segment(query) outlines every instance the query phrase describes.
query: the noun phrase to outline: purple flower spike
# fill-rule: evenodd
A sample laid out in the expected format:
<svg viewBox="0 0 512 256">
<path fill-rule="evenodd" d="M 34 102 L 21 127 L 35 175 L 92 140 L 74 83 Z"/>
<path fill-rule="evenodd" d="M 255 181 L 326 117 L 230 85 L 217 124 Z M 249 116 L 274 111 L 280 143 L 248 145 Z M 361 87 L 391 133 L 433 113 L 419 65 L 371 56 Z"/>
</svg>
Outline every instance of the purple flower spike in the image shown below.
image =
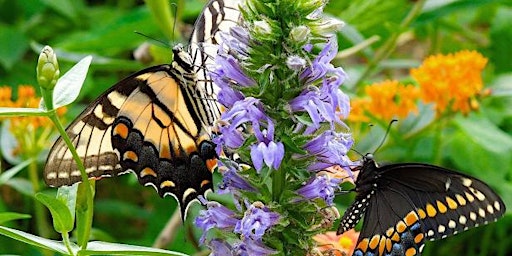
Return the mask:
<svg viewBox="0 0 512 256">
<path fill-rule="evenodd" d="M 207 210 L 202 210 L 199 215 L 195 220 L 195 225 L 203 230 L 203 234 L 200 239 L 200 242 L 203 243 L 207 232 L 209 230 L 212 228 L 227 229 L 231 229 L 238 225 L 239 219 L 235 218 L 235 213 L 217 202 L 211 201 L 207 203 Z"/>
<path fill-rule="evenodd" d="M 272 249 L 266 246 L 264 243 L 259 240 L 254 240 L 249 238 L 245 238 L 243 242 L 238 243 L 234 245 L 234 251 L 236 255 L 245 256 L 263 256 L 270 255 L 278 253 L 278 251 Z"/>
<path fill-rule="evenodd" d="M 271 211 L 265 206 L 260 202 L 254 202 L 247 210 L 244 215 L 241 221 L 237 223 L 234 232 L 241 234 L 247 238 L 251 238 L 255 240 L 260 240 L 266 231 L 272 226 L 278 223 L 280 216 L 279 214 Z"/>
<path fill-rule="evenodd" d="M 308 181 L 306 185 L 296 191 L 298 194 L 307 199 L 311 199 L 322 198 L 330 207 L 333 203 L 334 197 L 335 196 L 334 192 L 339 186 L 341 179 L 332 178 L 327 175 L 321 175 L 312 178 Z"/>
<path fill-rule="evenodd" d="M 264 141 L 256 145 L 255 144 L 251 145 L 251 159 L 256 170 L 259 173 L 263 166 L 263 162 L 269 167 L 271 167 L 276 170 L 278 169 L 284 156 L 284 146 L 282 142 L 275 143 L 274 141 L 270 141 L 267 145 Z"/>
</svg>

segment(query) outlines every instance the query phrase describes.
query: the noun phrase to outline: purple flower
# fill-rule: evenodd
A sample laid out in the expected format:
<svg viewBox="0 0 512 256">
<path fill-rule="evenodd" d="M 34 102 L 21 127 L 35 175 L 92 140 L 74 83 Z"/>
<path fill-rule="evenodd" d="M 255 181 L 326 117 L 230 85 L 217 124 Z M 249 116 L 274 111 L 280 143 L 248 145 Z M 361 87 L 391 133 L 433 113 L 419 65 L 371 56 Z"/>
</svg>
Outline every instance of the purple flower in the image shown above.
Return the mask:
<svg viewBox="0 0 512 256">
<path fill-rule="evenodd" d="M 300 75 L 300 80 L 306 84 L 309 84 L 320 79 L 325 77 L 328 72 L 333 72 L 339 75 L 342 73 L 336 73 L 336 68 L 329 62 L 336 56 L 338 47 L 336 40 L 330 39 L 326 44 L 322 50 L 315 59 L 312 63 L 312 65 L 307 67 Z M 310 48 L 308 47 L 306 51 Z"/>
<path fill-rule="evenodd" d="M 217 98 L 218 102 L 228 108 L 231 108 L 237 100 L 238 101 L 243 100 L 245 97 L 241 92 L 230 87 L 226 86 L 222 87 L 217 96 Z"/>
<path fill-rule="evenodd" d="M 223 177 L 222 182 L 219 186 L 220 189 L 219 194 L 231 192 L 236 192 L 236 190 L 242 190 L 254 192 L 257 192 L 257 189 L 255 188 L 241 176 L 238 173 L 239 167 L 237 162 L 229 160 L 224 161 L 219 161 L 219 170 L 221 170 Z"/>
<path fill-rule="evenodd" d="M 212 228 L 227 229 L 231 229 L 236 226 L 240 220 L 235 217 L 236 216 L 234 212 L 220 204 L 217 202 L 211 201 L 207 203 L 207 210 L 202 210 L 199 215 L 195 220 L 195 225 L 203 230 L 203 234 L 200 239 L 200 242 L 203 243 L 207 232 L 209 230 Z"/>
<path fill-rule="evenodd" d="M 273 136 L 274 125 L 272 121 L 264 112 L 263 107 L 260 101 L 252 97 L 245 98 L 245 99 L 235 102 L 232 107 L 221 115 L 221 119 L 218 123 L 222 125 L 219 128 L 221 135 L 215 138 L 214 141 L 218 146 L 218 152 L 221 145 L 231 148 L 239 148 L 245 140 L 244 135 L 244 127 L 245 123 L 250 123 L 255 134 L 255 135 L 260 141 L 269 136 Z M 262 129 L 269 132 L 265 133 Z"/>
<path fill-rule="evenodd" d="M 272 226 L 278 223 L 280 216 L 279 214 L 271 211 L 262 203 L 257 201 L 250 205 L 245 213 L 241 221 L 237 223 L 235 227 L 234 232 L 241 234 L 246 238 L 251 238 L 255 240 L 260 240 L 266 231 Z"/>
<path fill-rule="evenodd" d="M 325 169 L 334 165 L 338 165 L 347 169 L 352 163 L 346 154 L 353 144 L 353 141 L 349 133 L 339 133 L 329 130 L 328 130 L 304 145 L 304 149 L 311 155 L 313 155 L 317 158 L 316 162 L 309 166 L 309 170 L 317 171 L 320 170 Z"/>
<path fill-rule="evenodd" d="M 322 95 L 326 96 L 326 101 L 330 102 L 332 109 L 336 114 L 335 116 L 338 117 L 334 120 L 338 123 L 343 123 L 339 118 L 344 117 L 348 117 L 350 110 L 350 100 L 348 96 L 339 89 L 339 87 L 344 80 L 346 76 L 344 72 L 341 68 L 334 69 L 341 74 L 337 75 L 333 75 L 323 81 L 323 84 L 320 89 Z"/>
<path fill-rule="evenodd" d="M 301 188 L 296 191 L 298 194 L 307 199 L 311 199 L 322 198 L 329 206 L 333 204 L 333 200 L 335 195 L 334 192 L 339 186 L 342 180 L 340 179 L 332 178 L 328 175 L 320 175 L 313 177 Z"/>
<path fill-rule="evenodd" d="M 216 56 L 215 61 L 215 65 L 212 72 L 209 73 L 215 84 L 222 88 L 228 86 L 238 86 L 247 87 L 256 85 L 256 82 L 245 74 L 244 73 L 237 59 L 230 55 L 221 54 Z"/>
<path fill-rule="evenodd" d="M 236 255 L 243 256 L 263 256 L 270 255 L 278 253 L 279 252 L 268 247 L 262 242 L 259 240 L 254 240 L 249 238 L 245 238 L 242 242 L 236 243 L 233 248 Z"/>
<path fill-rule="evenodd" d="M 259 142 L 261 143 L 251 145 L 251 159 L 255 169 L 259 173 L 263 166 L 263 162 L 269 167 L 271 167 L 276 170 L 278 169 L 284 156 L 284 146 L 282 142 L 277 142 L 271 141 L 267 143 L 263 142 Z"/>
<path fill-rule="evenodd" d="M 298 96 L 290 102 L 290 106 L 292 111 L 296 112 L 305 111 L 309 114 L 312 122 L 311 129 L 314 130 L 318 129 L 320 127 L 320 123 L 324 121 L 332 122 L 335 117 L 335 113 L 332 106 L 330 101 L 323 101 L 327 99 L 325 95 L 317 88 L 312 86 L 307 88 Z M 309 133 L 310 131 L 306 132 Z"/>
<path fill-rule="evenodd" d="M 210 256 L 233 256 L 237 255 L 230 244 L 225 241 L 218 239 L 213 239 L 208 243 L 208 247 L 209 247 L 211 251 Z"/>
</svg>

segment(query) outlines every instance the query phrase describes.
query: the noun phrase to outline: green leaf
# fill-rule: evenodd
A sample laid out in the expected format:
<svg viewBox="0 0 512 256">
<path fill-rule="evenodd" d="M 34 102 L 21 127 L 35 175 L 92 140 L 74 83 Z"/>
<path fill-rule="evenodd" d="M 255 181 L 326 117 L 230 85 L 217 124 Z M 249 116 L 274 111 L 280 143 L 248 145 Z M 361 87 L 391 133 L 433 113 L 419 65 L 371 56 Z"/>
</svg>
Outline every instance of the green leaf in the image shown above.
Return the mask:
<svg viewBox="0 0 512 256">
<path fill-rule="evenodd" d="M 177 252 L 154 248 L 123 244 L 115 243 L 110 243 L 98 241 L 93 241 L 88 243 L 86 250 L 80 251 L 80 255 L 106 255 L 104 254 L 113 255 L 170 255 L 185 256 L 186 254 L 181 253 Z"/>
<path fill-rule="evenodd" d="M 12 212 L 4 212 L 0 213 L 0 223 L 3 223 L 14 220 L 25 219 L 31 218 L 31 215 L 18 213 Z"/>
<path fill-rule="evenodd" d="M 52 250 L 58 252 L 62 254 L 68 255 L 68 251 L 65 245 L 61 242 L 40 237 L 29 233 L 14 229 L 0 226 L 0 234 L 14 239 L 25 243 L 31 245 L 46 249 Z M 74 244 L 71 244 L 71 248 L 75 255 L 78 251 L 78 246 Z"/>
<path fill-rule="evenodd" d="M 42 0 L 42 2 L 55 11 L 60 14 L 68 18 L 74 22 L 79 22 L 79 14 L 77 8 L 73 3 L 75 1 L 65 0 Z M 79 2 L 81 1 L 77 1 L 75 2 Z"/>
<path fill-rule="evenodd" d="M 77 196 L 78 187 L 78 183 L 76 183 L 70 186 L 63 186 L 58 189 L 56 198 L 62 202 L 66 205 L 70 213 L 72 218 L 71 222 L 74 223 L 76 202 Z"/>
<path fill-rule="evenodd" d="M 18 142 L 10 130 L 10 121 L 6 120 L 1 124 L 0 131 L 0 150 L 1 154 L 6 161 L 11 164 L 19 164 L 22 160 L 19 156 L 14 153 L 18 146 Z M 0 107 L 0 114 L 2 110 Z M 0 184 L 2 183 L 0 180 Z"/>
<path fill-rule="evenodd" d="M 35 193 L 33 186 L 31 182 L 25 178 L 19 178 L 15 177 L 6 181 L 5 184 L 6 185 L 14 189 L 20 193 L 24 195 L 32 197 Z"/>
<path fill-rule="evenodd" d="M 493 64 L 496 72 L 499 73 L 503 73 L 512 71 L 512 62 L 510 61 L 510 57 L 512 54 L 512 48 L 510 47 L 510 43 L 512 40 L 512 32 L 510 29 L 510 21 L 512 18 L 512 10 L 509 8 L 499 8 L 497 11 L 495 16 L 491 23 L 490 36 L 491 45 L 489 46 L 490 52 L 490 60 Z"/>
<path fill-rule="evenodd" d="M 92 60 L 92 56 L 87 56 L 81 60 L 76 64 L 67 72 L 60 78 L 55 86 L 53 93 L 53 100 L 55 109 L 60 107 L 65 106 L 75 101 L 78 96 L 83 85 L 90 65 Z M 40 106 L 41 108 L 45 109 L 44 99 L 41 99 Z"/>
<path fill-rule="evenodd" d="M 9 27 L 5 27 L 4 25 L 0 25 L 0 42 L 2 42 L 2 47 L 0 47 L 0 66 L 3 66 L 6 70 L 10 70 L 15 64 L 20 61 L 24 54 L 27 50 L 29 45 L 28 40 L 18 29 Z"/>
<path fill-rule="evenodd" d="M 74 224 L 72 216 L 66 204 L 60 200 L 51 196 L 41 193 L 36 193 L 35 198 L 43 204 L 49 209 L 52 216 L 54 228 L 57 232 L 61 233 L 65 233 L 70 232 L 73 228 Z"/>
<path fill-rule="evenodd" d="M 14 176 L 22 170 L 31 163 L 35 159 L 30 159 L 26 160 L 21 163 L 14 166 L 8 170 L 1 173 L 0 176 L 0 185 L 2 185 L 4 184 Z"/>
</svg>

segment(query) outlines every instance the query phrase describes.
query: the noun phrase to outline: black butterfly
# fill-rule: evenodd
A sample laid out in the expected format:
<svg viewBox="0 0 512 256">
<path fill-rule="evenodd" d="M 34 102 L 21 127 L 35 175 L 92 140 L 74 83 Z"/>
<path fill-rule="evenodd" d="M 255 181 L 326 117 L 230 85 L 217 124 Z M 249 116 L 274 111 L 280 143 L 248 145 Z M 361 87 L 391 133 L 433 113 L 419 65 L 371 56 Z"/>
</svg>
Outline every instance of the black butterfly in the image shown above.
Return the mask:
<svg viewBox="0 0 512 256">
<path fill-rule="evenodd" d="M 387 165 L 378 167 L 370 153 L 363 157 L 363 165 L 357 168 L 360 172 L 355 182 L 355 191 L 357 195 L 355 201 L 347 210 L 341 220 L 337 233 L 341 234 L 355 226 L 364 215 L 363 226 L 353 255 L 357 256 L 392 255 L 421 255 L 425 240 L 437 240 L 466 230 L 470 228 L 494 222 L 505 213 L 505 206 L 501 198 L 485 183 L 473 177 L 437 166 L 417 163 L 404 163 Z"/>
</svg>

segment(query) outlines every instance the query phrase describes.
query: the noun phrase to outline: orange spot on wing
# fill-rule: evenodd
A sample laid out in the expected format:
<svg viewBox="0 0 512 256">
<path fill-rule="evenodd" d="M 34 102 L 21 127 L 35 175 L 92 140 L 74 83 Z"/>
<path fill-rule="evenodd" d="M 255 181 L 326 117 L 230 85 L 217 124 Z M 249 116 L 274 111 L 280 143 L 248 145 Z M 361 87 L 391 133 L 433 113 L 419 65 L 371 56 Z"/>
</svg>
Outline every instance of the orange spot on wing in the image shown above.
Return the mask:
<svg viewBox="0 0 512 256">
<path fill-rule="evenodd" d="M 370 250 L 371 248 L 372 250 L 376 249 L 379 244 L 380 239 L 380 235 L 374 235 L 371 239 L 369 243 Z"/>
<path fill-rule="evenodd" d="M 366 251 L 368 247 L 369 242 L 368 238 L 365 238 L 363 239 L 358 243 L 357 248 L 363 250 L 361 251 Z"/>
<path fill-rule="evenodd" d="M 447 196 L 446 198 L 446 202 L 447 202 L 449 208 L 452 209 L 456 209 L 457 207 L 457 203 L 451 198 Z"/>
<path fill-rule="evenodd" d="M 208 180 L 203 180 L 201 183 L 201 188 L 211 183 L 210 182 L 209 180 Z"/>
<path fill-rule="evenodd" d="M 140 173 L 140 176 L 141 178 L 149 175 L 154 177 L 156 178 L 157 176 L 156 172 L 152 169 L 148 167 L 144 168 Z"/>
<path fill-rule="evenodd" d="M 118 135 L 123 139 L 127 139 L 129 131 L 129 129 L 125 124 L 121 123 L 118 123 L 113 129 L 113 136 Z"/>
<path fill-rule="evenodd" d="M 405 255 L 406 256 L 410 256 L 417 255 L 417 252 L 415 248 L 410 248 L 406 250 Z"/>
<path fill-rule="evenodd" d="M 169 187 L 175 187 L 175 183 L 169 180 L 167 180 L 165 181 L 160 184 L 160 188 Z"/>
<path fill-rule="evenodd" d="M 416 213 L 413 211 L 411 211 L 404 219 L 407 226 L 411 226 L 416 222 L 418 221 L 418 217 Z"/>
<path fill-rule="evenodd" d="M 434 217 L 437 213 L 437 212 L 433 205 L 429 203 L 429 204 L 426 205 L 426 211 L 429 217 Z"/>
<path fill-rule="evenodd" d="M 213 171 L 217 165 L 217 159 L 207 159 L 206 161 L 206 165 L 209 171 L 213 173 Z"/>
<path fill-rule="evenodd" d="M 396 228 L 397 232 L 402 233 L 406 230 L 407 226 L 403 221 L 399 221 L 396 226 Z"/>
<path fill-rule="evenodd" d="M 123 160 L 130 160 L 134 162 L 137 162 L 138 160 L 138 155 L 133 151 L 126 151 L 123 155 Z"/>
<path fill-rule="evenodd" d="M 438 209 L 440 213 L 445 213 L 447 211 L 447 207 L 441 202 L 437 200 L 436 202 L 437 206 Z"/>
<path fill-rule="evenodd" d="M 417 244 L 422 243 L 420 242 L 424 239 L 424 235 L 425 234 L 421 233 L 417 235 L 416 235 L 414 239 L 414 242 Z"/>
</svg>

